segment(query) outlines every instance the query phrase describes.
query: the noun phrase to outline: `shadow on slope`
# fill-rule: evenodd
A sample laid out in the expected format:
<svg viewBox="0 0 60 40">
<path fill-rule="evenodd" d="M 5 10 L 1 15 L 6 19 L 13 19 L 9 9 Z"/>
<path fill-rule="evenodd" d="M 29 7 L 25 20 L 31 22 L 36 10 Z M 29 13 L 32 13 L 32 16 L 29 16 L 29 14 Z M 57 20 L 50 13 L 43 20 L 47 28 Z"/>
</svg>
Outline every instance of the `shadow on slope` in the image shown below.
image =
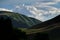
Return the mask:
<svg viewBox="0 0 60 40">
<path fill-rule="evenodd" d="M 21 31 L 22 30 L 14 29 L 12 26 L 11 19 L 5 15 L 0 15 L 0 40 L 26 40 L 26 36 L 25 32 Z M 6 18 L 5 19 L 5 17 L 6 17 Z"/>
<path fill-rule="evenodd" d="M 51 25 L 60 23 L 60 15 L 56 16 L 56 17 L 52 19 L 41 23 L 33 26 L 32 25 L 31 29 L 37 28 L 41 28 L 51 26 Z"/>
</svg>

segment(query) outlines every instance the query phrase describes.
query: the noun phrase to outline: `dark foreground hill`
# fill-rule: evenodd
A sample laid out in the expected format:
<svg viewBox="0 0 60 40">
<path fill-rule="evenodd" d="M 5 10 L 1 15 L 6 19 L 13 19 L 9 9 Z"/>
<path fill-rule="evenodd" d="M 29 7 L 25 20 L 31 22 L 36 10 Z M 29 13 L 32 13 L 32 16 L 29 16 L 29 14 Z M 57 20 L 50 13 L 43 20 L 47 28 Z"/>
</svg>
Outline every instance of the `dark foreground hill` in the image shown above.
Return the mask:
<svg viewBox="0 0 60 40">
<path fill-rule="evenodd" d="M 38 20 L 30 17 L 28 17 L 24 15 L 18 13 L 5 11 L 0 11 L 0 15 L 5 15 L 11 18 L 13 26 L 13 27 L 17 27 L 20 28 L 18 27 L 23 28 L 28 28 L 41 22 L 41 21 Z M 4 16 L 4 18 L 5 18 L 5 17 Z"/>
<path fill-rule="evenodd" d="M 36 25 L 29 29 L 33 29 L 34 30 L 35 28 L 35 33 L 34 31 L 29 34 L 28 36 L 30 39 L 31 40 L 60 40 L 60 15 L 59 15 L 54 18 L 50 20 L 44 22 L 40 24 Z M 37 31 L 38 31 L 38 32 L 37 33 Z"/>
<path fill-rule="evenodd" d="M 59 15 L 54 18 L 50 20 L 43 22 L 42 24 L 36 25 L 35 26 L 28 29 L 23 29 L 22 31 L 26 32 L 27 38 L 29 40 L 60 40 L 60 15 Z"/>
<path fill-rule="evenodd" d="M 19 30 L 17 28 L 15 29 L 12 27 L 12 22 L 11 22 L 12 20 L 10 19 L 10 17 L 8 17 L 6 15 L 5 16 L 4 15 L 0 15 L 0 40 L 60 40 L 60 21 L 59 20 L 60 20 L 59 18 L 60 18 L 60 16 L 58 16 L 54 18 L 55 19 L 55 21 L 51 21 L 47 23 L 53 22 L 49 26 L 45 26 L 46 27 L 36 28 L 36 29 L 27 29 L 29 33 L 30 32 L 29 34 L 26 34 L 26 31 L 21 31 L 21 30 Z M 5 18 L 5 17 L 7 17 Z M 58 21 L 59 21 L 59 22 Z"/>
<path fill-rule="evenodd" d="M 51 26 L 58 25 L 60 22 L 60 15 L 59 15 L 54 18 L 50 20 L 43 22 L 39 24 L 35 25 L 32 27 L 30 28 L 37 28 L 35 29 L 40 28 L 42 28 Z"/>
<path fill-rule="evenodd" d="M 21 32 L 23 31 L 16 29 L 18 28 L 14 29 L 16 28 L 13 28 L 11 18 L 5 15 L 0 15 L 0 40 L 21 40 L 26 39 L 26 35 L 25 32 Z M 4 18 L 5 17 L 7 18 Z"/>
</svg>

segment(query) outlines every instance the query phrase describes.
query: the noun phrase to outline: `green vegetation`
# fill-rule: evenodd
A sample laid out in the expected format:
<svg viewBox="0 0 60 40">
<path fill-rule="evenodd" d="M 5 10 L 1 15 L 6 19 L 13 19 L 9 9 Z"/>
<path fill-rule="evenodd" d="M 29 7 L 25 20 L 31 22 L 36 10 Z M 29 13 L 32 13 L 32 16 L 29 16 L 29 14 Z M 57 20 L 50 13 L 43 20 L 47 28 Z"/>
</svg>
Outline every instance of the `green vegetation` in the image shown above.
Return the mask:
<svg viewBox="0 0 60 40">
<path fill-rule="evenodd" d="M 25 34 L 31 34 L 41 32 L 42 33 L 46 33 L 50 31 L 51 30 L 55 29 L 57 26 L 55 25 L 56 26 L 49 25 L 51 26 L 40 28 L 36 29 L 32 29 L 22 28 L 18 28 L 18 30 L 22 30 L 23 31 L 27 33 Z"/>
<path fill-rule="evenodd" d="M 37 24 L 41 22 L 41 21 L 38 20 L 33 18 L 28 17 L 19 13 L 10 12 L 0 11 L 0 14 L 5 15 L 11 17 L 11 20 L 14 20 L 12 22 L 14 23 L 16 21 L 17 26 L 16 26 L 17 28 L 18 24 L 22 24 L 26 26 L 27 27 L 25 28 L 30 27 Z M 21 26 L 22 28 L 24 27 L 22 26 Z M 16 24 L 14 24 L 14 25 L 15 25 Z"/>
</svg>

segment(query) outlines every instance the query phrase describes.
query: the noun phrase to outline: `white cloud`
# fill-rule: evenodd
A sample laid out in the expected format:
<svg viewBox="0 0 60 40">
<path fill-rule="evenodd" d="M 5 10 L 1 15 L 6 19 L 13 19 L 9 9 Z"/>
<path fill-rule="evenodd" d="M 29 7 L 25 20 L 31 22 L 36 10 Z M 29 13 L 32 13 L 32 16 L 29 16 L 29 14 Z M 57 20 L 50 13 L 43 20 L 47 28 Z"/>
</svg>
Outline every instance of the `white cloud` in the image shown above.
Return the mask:
<svg viewBox="0 0 60 40">
<path fill-rule="evenodd" d="M 42 2 L 41 3 L 39 2 L 35 2 L 37 3 L 32 6 L 37 7 L 49 7 L 51 5 L 57 4 L 57 2 L 44 2 L 46 3 Z"/>
<path fill-rule="evenodd" d="M 52 0 L 55 2 L 60 2 L 60 0 Z"/>
<path fill-rule="evenodd" d="M 17 5 L 16 8 L 20 8 L 21 7 Z"/>
<path fill-rule="evenodd" d="M 45 21 L 50 19 L 60 14 L 60 9 L 59 9 L 55 7 L 49 5 L 54 5 L 58 3 L 59 1 L 60 3 L 60 0 L 53 0 L 48 2 L 48 0 L 46 2 L 42 2 L 46 0 L 41 1 L 40 0 L 36 1 L 36 3 L 32 5 L 21 5 L 25 7 L 19 7 L 22 8 L 26 7 L 29 12 L 30 10 L 30 14 L 31 12 L 33 16 L 30 17 L 33 17 L 42 21 Z M 45 10 L 43 9 L 40 8 L 46 8 Z M 40 9 L 36 9 L 39 7 Z"/>
<path fill-rule="evenodd" d="M 4 8 L 0 8 L 0 11 L 6 11 L 13 12 L 13 10 L 6 9 Z"/>
<path fill-rule="evenodd" d="M 60 15 L 60 7 L 59 9 L 55 7 L 51 6 L 48 5 L 53 5 L 57 3 L 53 2 L 48 2 L 46 3 L 39 3 L 35 5 L 31 6 L 27 6 L 27 10 L 28 10 L 34 15 L 36 15 L 33 17 L 42 21 L 45 21 L 50 19 L 58 15 Z M 45 10 L 41 9 L 37 9 L 38 7 L 41 8 L 47 8 Z"/>
<path fill-rule="evenodd" d="M 28 11 L 30 11 L 30 13 L 33 13 L 31 14 L 35 16 L 31 16 L 42 21 L 45 21 L 54 17 L 60 14 L 60 7 L 59 9 L 55 7 L 49 5 L 54 5 L 58 3 L 59 1 L 60 3 L 60 0 L 49 0 L 51 1 L 47 0 L 46 1 L 44 0 L 36 0 L 38 1 L 34 0 L 37 1 L 35 3 L 31 5 L 27 5 L 23 4 L 22 6 L 16 6 L 16 8 L 23 8 L 25 7 Z M 44 8 L 46 9 L 41 9 Z M 39 9 L 38 10 L 38 8 L 39 8 Z M 23 11 L 23 10 L 22 9 L 22 11 Z M 24 6 L 24 7 L 23 7 L 23 6 Z"/>
</svg>

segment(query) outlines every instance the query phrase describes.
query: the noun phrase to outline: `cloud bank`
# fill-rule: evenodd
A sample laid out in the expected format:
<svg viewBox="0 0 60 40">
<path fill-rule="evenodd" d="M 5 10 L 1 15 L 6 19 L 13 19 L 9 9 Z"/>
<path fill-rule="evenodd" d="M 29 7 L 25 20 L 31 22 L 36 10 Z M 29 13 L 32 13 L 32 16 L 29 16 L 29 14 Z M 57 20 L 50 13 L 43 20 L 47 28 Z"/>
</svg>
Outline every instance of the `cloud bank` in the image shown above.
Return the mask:
<svg viewBox="0 0 60 40">
<path fill-rule="evenodd" d="M 33 17 L 39 20 L 44 21 L 48 20 L 58 15 L 60 15 L 60 6 L 58 9 L 59 4 L 60 4 L 60 0 L 8 0 L 10 1 L 6 0 L 7 1 L 0 3 L 3 4 L 1 3 L 8 5 L 13 5 L 14 7 L 13 9 L 12 7 L 13 11 L 25 14 L 26 15 L 30 17 Z M 55 5 L 58 5 L 57 7 L 53 6 Z M 12 11 L 12 10 L 8 10 L 11 11 Z M 3 10 L 5 10 L 4 8 Z M 27 14 L 28 14 L 29 15 L 27 15 Z M 31 14 L 33 15 L 30 15 Z"/>
<path fill-rule="evenodd" d="M 0 11 L 6 11 L 13 12 L 13 10 L 6 9 L 4 8 L 0 8 Z"/>
<path fill-rule="evenodd" d="M 45 21 L 55 17 L 55 16 L 60 15 L 60 8 L 57 8 L 49 5 L 54 5 L 58 3 L 59 2 L 60 2 L 59 0 L 54 0 L 51 2 L 46 1 L 48 2 L 40 2 L 42 3 L 37 2 L 37 3 L 31 6 L 26 6 L 27 10 L 28 10 L 34 15 L 36 15 L 33 17 L 42 21 Z"/>
</svg>

